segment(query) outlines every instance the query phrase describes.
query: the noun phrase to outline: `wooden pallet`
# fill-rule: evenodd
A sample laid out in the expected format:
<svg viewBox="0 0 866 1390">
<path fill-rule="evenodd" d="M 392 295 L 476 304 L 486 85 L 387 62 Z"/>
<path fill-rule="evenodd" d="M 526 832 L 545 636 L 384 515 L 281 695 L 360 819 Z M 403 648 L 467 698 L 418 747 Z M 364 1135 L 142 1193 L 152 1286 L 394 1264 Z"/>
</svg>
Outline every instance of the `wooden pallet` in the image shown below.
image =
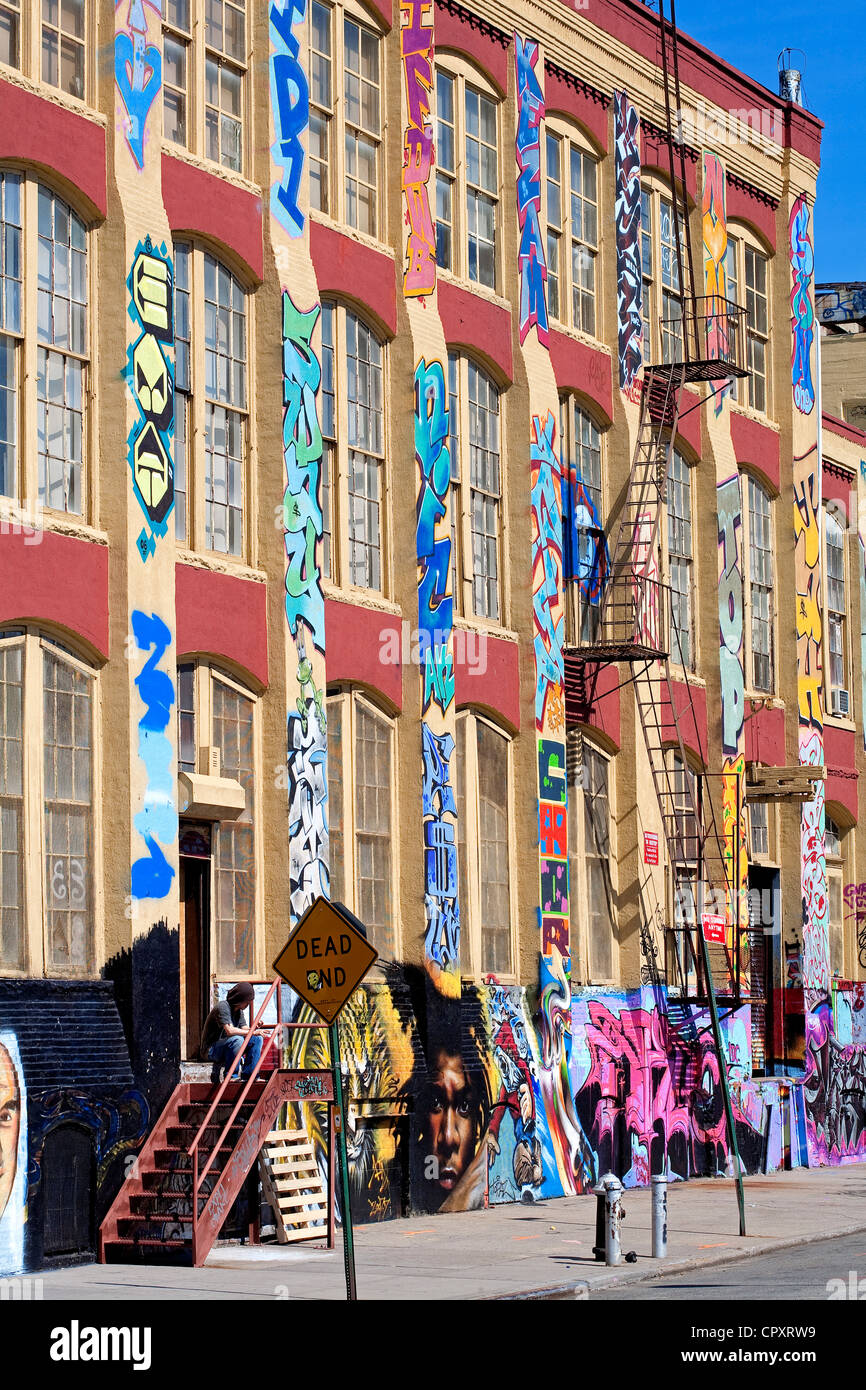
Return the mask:
<svg viewBox="0 0 866 1390">
<path fill-rule="evenodd" d="M 305 1131 L 282 1129 L 269 1132 L 259 1156 L 259 1166 L 265 1198 L 274 1211 L 278 1241 L 282 1243 L 325 1237 L 328 1231 L 328 1200 L 327 1191 L 317 1164 L 313 1147 Z"/>
</svg>

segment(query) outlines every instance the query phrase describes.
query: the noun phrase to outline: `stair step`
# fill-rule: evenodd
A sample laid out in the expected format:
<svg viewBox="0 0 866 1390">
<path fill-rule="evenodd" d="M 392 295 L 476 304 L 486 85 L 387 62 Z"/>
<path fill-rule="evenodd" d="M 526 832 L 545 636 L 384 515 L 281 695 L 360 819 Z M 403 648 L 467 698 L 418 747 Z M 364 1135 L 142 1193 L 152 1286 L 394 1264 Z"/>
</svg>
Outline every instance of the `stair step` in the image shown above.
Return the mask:
<svg viewBox="0 0 866 1390">
<path fill-rule="evenodd" d="M 192 1242 L 183 1240 L 149 1241 L 140 1242 L 127 1238 L 116 1238 L 104 1241 L 104 1259 L 106 1263 L 155 1264 L 192 1266 Z"/>
<path fill-rule="evenodd" d="M 117 1221 L 117 1233 L 119 1238 L 142 1242 L 163 1243 L 167 1241 L 183 1241 L 191 1239 L 192 1229 L 192 1219 L 190 1214 L 183 1216 L 166 1216 L 161 1219 L 149 1220 L 145 1218 L 132 1216 L 119 1217 Z"/>
</svg>

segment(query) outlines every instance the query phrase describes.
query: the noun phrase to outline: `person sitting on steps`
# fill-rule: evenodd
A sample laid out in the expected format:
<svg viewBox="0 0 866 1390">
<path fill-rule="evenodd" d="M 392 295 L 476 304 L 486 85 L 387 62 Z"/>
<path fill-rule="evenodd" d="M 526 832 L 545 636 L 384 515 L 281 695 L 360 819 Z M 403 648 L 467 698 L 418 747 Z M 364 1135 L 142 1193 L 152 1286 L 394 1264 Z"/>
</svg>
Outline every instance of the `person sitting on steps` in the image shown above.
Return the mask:
<svg viewBox="0 0 866 1390">
<path fill-rule="evenodd" d="M 226 999 L 219 1001 L 207 1016 L 202 1034 L 200 1051 L 202 1058 L 213 1062 L 211 1082 L 218 1083 L 222 1074 L 231 1075 L 231 1080 L 246 1080 L 252 1074 L 261 1053 L 263 1041 L 259 1031 L 251 1032 L 250 1028 L 241 1026 L 244 1012 L 252 1006 L 255 998 L 253 985 L 247 981 L 233 985 L 228 992 Z M 240 1074 L 235 1067 L 235 1061 L 248 1035 L 249 1040 L 243 1055 Z"/>
</svg>

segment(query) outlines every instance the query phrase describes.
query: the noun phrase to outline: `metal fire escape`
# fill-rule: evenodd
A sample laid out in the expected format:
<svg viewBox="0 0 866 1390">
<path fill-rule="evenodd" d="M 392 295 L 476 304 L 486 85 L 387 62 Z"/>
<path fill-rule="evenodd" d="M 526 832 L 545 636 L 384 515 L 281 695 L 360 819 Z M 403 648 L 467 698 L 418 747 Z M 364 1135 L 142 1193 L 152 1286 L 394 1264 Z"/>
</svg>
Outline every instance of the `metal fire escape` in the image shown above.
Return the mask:
<svg viewBox="0 0 866 1390">
<path fill-rule="evenodd" d="M 718 389 L 731 378 L 748 375 L 743 363 L 743 309 L 719 295 L 697 297 L 688 221 L 684 146 L 673 130 L 673 112 L 681 110 L 674 0 L 670 0 L 670 19 L 665 18 L 665 0 L 658 3 L 675 256 L 679 290 L 677 316 L 661 323 L 662 361 L 644 365 L 638 433 L 625 498 L 615 530 L 606 585 L 591 621 L 573 619 L 565 653 L 566 714 L 569 725 L 585 721 L 595 698 L 600 669 L 609 664 L 628 663 L 659 808 L 675 906 L 672 923 L 655 901 L 650 873 L 641 890 L 641 935 L 649 979 L 657 981 L 653 935 L 660 922 L 665 925 L 668 1024 L 684 1043 L 697 1036 L 688 1005 L 709 1006 L 733 1155 L 737 1149 L 716 999 L 722 995 L 729 1009 L 740 1001 L 740 941 L 748 923 L 739 921 L 746 909 L 736 888 L 738 876 L 720 830 L 721 804 L 716 805 L 721 778 L 690 772 L 685 748 L 689 742 L 707 764 L 686 661 L 679 647 L 679 626 L 670 620 L 671 592 L 658 573 L 657 560 L 670 459 L 681 416 L 706 403 L 683 391 L 688 384 L 709 383 Z M 717 912 L 719 902 L 727 905 L 729 921 L 724 943 L 707 943 L 700 923 L 703 910 Z M 738 1173 L 741 1235 L 744 1231 L 742 1188 Z M 734 855 L 739 853 L 738 829 L 732 837 Z"/>
</svg>

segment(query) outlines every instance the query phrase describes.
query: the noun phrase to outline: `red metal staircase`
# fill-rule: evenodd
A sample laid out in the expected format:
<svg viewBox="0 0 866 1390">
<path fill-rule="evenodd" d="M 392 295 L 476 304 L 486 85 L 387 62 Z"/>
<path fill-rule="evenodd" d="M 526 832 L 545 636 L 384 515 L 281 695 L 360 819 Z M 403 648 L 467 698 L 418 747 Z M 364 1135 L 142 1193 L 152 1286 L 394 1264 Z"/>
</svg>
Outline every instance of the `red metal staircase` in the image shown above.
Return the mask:
<svg viewBox="0 0 866 1390">
<path fill-rule="evenodd" d="M 206 1259 L 243 1184 L 253 1167 L 281 1107 L 311 1101 L 333 1104 L 333 1074 L 329 1071 L 294 1071 L 264 1068 L 278 1055 L 282 1030 L 290 1026 L 277 1022 L 263 1028 L 261 1021 L 278 986 L 275 981 L 256 1013 L 252 1027 L 264 1032 L 262 1053 L 249 1079 L 235 1082 L 227 1078 L 219 1085 L 188 1082 L 179 1083 L 147 1140 L 100 1228 L 99 1257 L 102 1263 L 152 1263 L 201 1266 Z M 235 1065 L 240 1065 L 247 1047 L 247 1037 Z"/>
</svg>

